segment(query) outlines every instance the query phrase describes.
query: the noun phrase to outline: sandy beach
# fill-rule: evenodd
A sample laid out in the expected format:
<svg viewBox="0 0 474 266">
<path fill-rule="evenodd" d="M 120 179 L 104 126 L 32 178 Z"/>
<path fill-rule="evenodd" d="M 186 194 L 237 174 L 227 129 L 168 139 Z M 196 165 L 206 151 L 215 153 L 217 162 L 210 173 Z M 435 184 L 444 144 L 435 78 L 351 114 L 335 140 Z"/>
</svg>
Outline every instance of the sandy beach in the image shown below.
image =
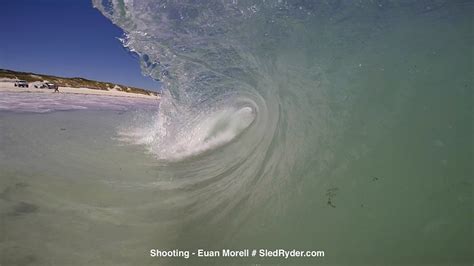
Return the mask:
<svg viewBox="0 0 474 266">
<path fill-rule="evenodd" d="M 120 91 L 114 89 L 106 90 L 98 90 L 87 88 L 58 87 L 61 94 L 74 94 L 93 95 L 110 96 L 121 97 L 138 98 L 155 99 L 159 99 L 159 96 L 151 95 L 147 95 L 135 93 L 131 93 Z M 54 94 L 53 90 L 36 88 L 33 86 L 36 85 L 41 84 L 41 82 L 35 82 L 29 83 L 29 88 L 20 88 L 14 86 L 14 80 L 2 79 L 4 80 L 0 80 L 0 92 L 7 92 L 30 93 L 39 93 Z"/>
</svg>

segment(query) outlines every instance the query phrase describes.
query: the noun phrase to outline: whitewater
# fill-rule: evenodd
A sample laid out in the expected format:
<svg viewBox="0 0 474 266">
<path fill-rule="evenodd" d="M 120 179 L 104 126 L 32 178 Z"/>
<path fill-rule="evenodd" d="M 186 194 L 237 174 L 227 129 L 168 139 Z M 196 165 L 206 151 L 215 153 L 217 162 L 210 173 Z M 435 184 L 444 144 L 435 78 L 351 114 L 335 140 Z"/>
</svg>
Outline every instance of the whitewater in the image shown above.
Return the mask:
<svg viewBox="0 0 474 266">
<path fill-rule="evenodd" d="M 144 74 L 160 81 L 164 90 L 158 107 L 123 112 L 94 110 L 40 114 L 0 114 L 0 188 L 2 227 L 1 247 L 5 262 L 32 261 L 36 264 L 113 265 L 225 265 L 286 264 L 329 265 L 464 264 L 472 262 L 472 50 L 473 44 L 472 17 L 473 1 L 413 0 L 341 1 L 227 0 L 92 0 L 94 7 L 124 31 L 121 41 L 130 52 L 136 54 Z M 149 257 L 150 249 L 172 251 L 268 249 L 324 251 L 324 258 L 169 258 Z"/>
</svg>

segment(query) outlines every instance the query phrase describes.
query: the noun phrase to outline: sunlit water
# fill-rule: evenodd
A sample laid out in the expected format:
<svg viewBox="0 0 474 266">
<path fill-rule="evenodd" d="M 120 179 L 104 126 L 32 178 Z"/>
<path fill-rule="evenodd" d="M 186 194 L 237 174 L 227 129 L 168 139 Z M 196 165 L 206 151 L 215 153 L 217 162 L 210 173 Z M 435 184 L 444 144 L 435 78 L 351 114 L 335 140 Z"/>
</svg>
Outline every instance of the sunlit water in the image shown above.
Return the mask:
<svg viewBox="0 0 474 266">
<path fill-rule="evenodd" d="M 42 113 L 46 113 L 56 111 L 87 110 L 122 110 L 137 109 L 138 106 L 141 109 L 156 109 L 158 104 L 158 100 L 154 99 L 127 97 L 101 96 L 91 95 L 69 94 L 58 93 L 56 94 L 34 93 L 0 92 L 0 111 L 5 111 L 21 113 L 23 112 Z"/>
<path fill-rule="evenodd" d="M 185 263 L 222 265 L 236 263 L 378 265 L 411 264 L 470 265 L 472 261 L 472 92 L 473 2 L 468 1 L 213 1 L 94 1 L 95 6 L 125 31 L 124 45 L 139 54 L 144 72 L 163 81 L 165 92 L 159 110 L 54 112 L 47 114 L 0 113 L 0 260 L 3 264 L 181 265 Z M 325 251 L 325 258 L 287 260 L 277 259 L 252 260 L 240 259 L 159 259 L 148 256 L 150 248 L 191 250 L 202 249 L 277 248 Z"/>
</svg>

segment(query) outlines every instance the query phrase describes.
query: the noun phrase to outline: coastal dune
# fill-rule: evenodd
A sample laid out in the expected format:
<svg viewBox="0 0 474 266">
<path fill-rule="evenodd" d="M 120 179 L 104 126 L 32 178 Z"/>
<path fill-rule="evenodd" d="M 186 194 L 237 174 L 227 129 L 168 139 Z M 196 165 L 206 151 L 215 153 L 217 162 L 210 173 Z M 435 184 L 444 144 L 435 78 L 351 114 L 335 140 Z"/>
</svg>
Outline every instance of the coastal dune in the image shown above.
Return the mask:
<svg viewBox="0 0 474 266">
<path fill-rule="evenodd" d="M 159 99 L 161 97 L 158 95 L 148 95 L 136 93 L 127 92 L 118 90 L 113 88 L 106 90 L 102 90 L 87 88 L 80 88 L 66 87 L 60 86 L 59 89 L 60 93 L 71 94 L 99 95 L 106 96 L 124 97 L 139 98 L 155 99 Z M 2 79 L 0 82 L 0 92 L 7 92 L 30 93 L 54 93 L 53 90 L 48 89 L 44 88 L 42 89 L 33 87 L 43 82 L 35 82 L 29 83 L 29 88 L 18 87 L 14 86 L 15 79 Z"/>
</svg>

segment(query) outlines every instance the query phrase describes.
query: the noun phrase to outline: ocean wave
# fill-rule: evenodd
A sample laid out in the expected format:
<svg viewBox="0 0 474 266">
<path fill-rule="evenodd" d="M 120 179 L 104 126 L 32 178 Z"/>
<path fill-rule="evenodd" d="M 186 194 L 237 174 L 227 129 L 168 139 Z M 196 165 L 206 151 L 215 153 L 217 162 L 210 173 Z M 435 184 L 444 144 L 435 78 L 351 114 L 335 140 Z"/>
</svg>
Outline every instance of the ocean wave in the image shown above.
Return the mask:
<svg viewBox="0 0 474 266">
<path fill-rule="evenodd" d="M 363 75 L 385 75 L 391 66 L 377 59 L 383 54 L 395 63 L 401 57 L 381 37 L 390 29 L 396 37 L 397 25 L 433 10 L 449 10 L 449 6 L 459 4 L 446 1 L 278 1 L 164 1 L 104 1 L 94 0 L 94 6 L 113 22 L 124 30 L 123 45 L 138 55 L 144 73 L 162 82 L 164 90 L 159 112 L 138 123 L 131 123 L 120 128 L 119 136 L 124 141 L 142 145 L 157 158 L 161 172 L 154 185 L 159 189 L 188 191 L 187 196 L 179 199 L 181 206 L 189 212 L 187 219 L 211 217 L 207 222 L 218 222 L 224 217 L 234 217 L 235 223 L 244 222 L 252 212 L 274 200 L 279 204 L 274 212 L 283 212 L 292 196 L 310 186 L 326 185 L 330 182 L 328 178 L 344 170 L 351 162 L 360 158 L 371 149 L 366 136 L 387 131 L 397 120 L 397 116 L 414 92 L 406 90 L 387 91 L 386 105 L 375 102 L 368 105 L 362 96 L 377 92 L 375 87 L 380 85 L 365 86 Z M 354 127 L 362 131 L 358 137 L 364 140 L 345 143 L 347 135 L 353 137 Z M 367 104 L 372 110 L 369 115 L 359 110 L 360 104 Z M 370 134 L 357 126 L 371 128 Z"/>
</svg>

